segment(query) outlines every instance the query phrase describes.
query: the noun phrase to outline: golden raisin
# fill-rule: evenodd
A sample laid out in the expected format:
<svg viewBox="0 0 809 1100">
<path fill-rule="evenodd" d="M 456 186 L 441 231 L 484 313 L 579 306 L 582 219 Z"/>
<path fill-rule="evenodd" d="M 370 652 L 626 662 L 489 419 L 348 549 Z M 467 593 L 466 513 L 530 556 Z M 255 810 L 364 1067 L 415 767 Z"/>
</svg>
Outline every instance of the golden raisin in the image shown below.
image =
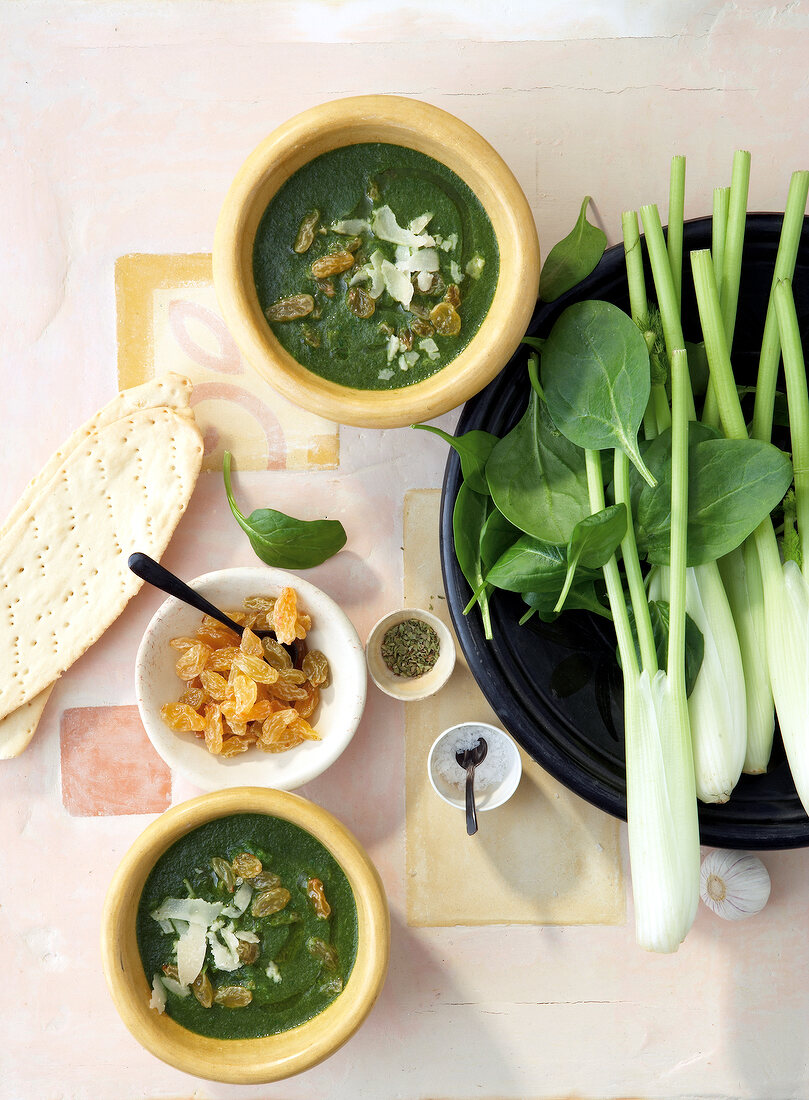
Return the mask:
<svg viewBox="0 0 809 1100">
<path fill-rule="evenodd" d="M 355 259 L 354 255 L 347 250 L 343 250 L 329 254 L 315 261 L 311 267 L 312 274 L 317 280 L 346 271 L 354 265 Z"/>
<path fill-rule="evenodd" d="M 437 333 L 441 335 L 457 335 L 461 328 L 461 318 L 455 308 L 448 302 L 441 302 L 431 310 L 430 319 L 434 326 Z"/>
<path fill-rule="evenodd" d="M 305 253 L 311 246 L 314 240 L 315 232 L 320 216 L 319 211 L 315 210 L 306 215 L 301 222 L 296 237 L 293 248 L 296 253 L 301 254 Z"/>
<path fill-rule="evenodd" d="M 295 591 L 290 587 L 285 587 L 277 599 L 272 615 L 272 627 L 279 642 L 283 644 L 290 644 L 295 640 L 296 634 L 297 606 L 297 599 Z"/>
<path fill-rule="evenodd" d="M 261 642 L 257 636 L 249 627 L 245 627 L 241 637 L 240 648 L 242 653 L 256 657 L 261 657 L 263 652 Z"/>
<path fill-rule="evenodd" d="M 209 703 L 205 708 L 205 721 L 204 725 L 205 743 L 208 751 L 215 755 L 221 754 L 223 742 L 222 712 L 218 706 Z"/>
<path fill-rule="evenodd" d="M 299 319 L 310 315 L 314 308 L 314 298 L 308 294 L 298 294 L 280 300 L 269 306 L 265 312 L 268 322 L 282 322 Z"/>
<path fill-rule="evenodd" d="M 328 919 L 331 913 L 331 908 L 325 896 L 325 891 L 322 881 L 316 878 L 310 878 L 307 882 L 307 895 L 312 903 L 317 917 L 321 919 Z"/>
<path fill-rule="evenodd" d="M 461 300 L 459 287 L 455 284 L 450 284 L 447 288 L 443 300 L 451 305 L 457 310 L 460 305 Z"/>
<path fill-rule="evenodd" d="M 350 312 L 360 319 L 369 319 L 375 312 L 376 304 L 374 300 L 366 291 L 359 287 L 353 287 L 348 291 L 347 298 L 347 305 Z"/>
<path fill-rule="evenodd" d="M 211 656 L 212 652 L 208 646 L 198 643 L 184 651 L 175 666 L 176 673 L 179 678 L 186 681 L 195 679 L 205 668 Z"/>
<path fill-rule="evenodd" d="M 413 333 L 421 337 L 428 337 L 433 335 L 435 330 L 430 322 L 417 317 L 411 323 L 410 327 Z"/>
<path fill-rule="evenodd" d="M 168 727 L 175 732 L 201 731 L 205 729 L 205 721 L 192 707 L 185 703 L 169 703 L 161 706 L 161 717 Z"/>
<path fill-rule="evenodd" d="M 303 659 L 301 671 L 313 686 L 320 686 L 328 682 L 329 677 L 329 666 L 328 661 L 324 654 L 318 650 L 309 650 Z"/>
<path fill-rule="evenodd" d="M 216 1003 L 229 1008 L 233 1008 L 244 1007 L 250 1004 L 252 1000 L 252 994 L 250 990 L 241 986 L 223 986 L 216 990 L 213 998 Z"/>
<path fill-rule="evenodd" d="M 260 859 L 252 853 L 246 852 L 241 852 L 235 856 L 232 862 L 232 867 L 235 874 L 244 879 L 253 879 L 262 872 L 262 863 Z"/>
<path fill-rule="evenodd" d="M 199 1003 L 203 1008 L 211 1008 L 213 1001 L 213 990 L 209 977 L 203 972 L 200 973 L 191 985 L 192 992 Z"/>
<path fill-rule="evenodd" d="M 251 916 L 258 918 L 271 915 L 284 909 L 290 901 L 291 896 L 289 891 L 284 886 L 268 887 L 255 895 L 251 905 Z"/>
</svg>

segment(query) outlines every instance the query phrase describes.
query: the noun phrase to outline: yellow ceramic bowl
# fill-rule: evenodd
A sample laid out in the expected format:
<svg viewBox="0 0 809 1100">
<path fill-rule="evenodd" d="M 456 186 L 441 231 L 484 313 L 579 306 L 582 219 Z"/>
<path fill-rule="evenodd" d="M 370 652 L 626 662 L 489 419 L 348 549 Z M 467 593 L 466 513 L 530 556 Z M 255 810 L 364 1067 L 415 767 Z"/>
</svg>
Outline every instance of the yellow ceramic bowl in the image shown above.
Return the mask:
<svg viewBox="0 0 809 1100">
<path fill-rule="evenodd" d="M 534 220 L 524 193 L 503 160 L 479 134 L 457 118 L 429 104 L 397 96 L 361 96 L 324 103 L 293 118 L 268 136 L 244 163 L 226 197 L 216 228 L 213 256 L 214 283 L 224 319 L 249 363 L 279 392 L 292 401 L 333 421 L 386 429 L 433 418 L 471 398 L 499 372 L 516 349 L 535 308 L 539 278 L 539 248 Z M 385 391 L 353 389 L 322 379 L 297 362 L 276 339 L 260 307 L 253 278 L 252 257 L 257 227 L 270 201 L 287 179 L 308 161 L 337 147 L 368 142 L 390 143 L 411 148 L 445 164 L 467 183 L 484 207 L 494 229 L 500 252 L 499 278 L 489 313 L 465 349 L 436 375 L 408 387 Z"/>
<path fill-rule="evenodd" d="M 101 951 L 106 980 L 119 1014 L 134 1037 L 151 1053 L 180 1070 L 206 1079 L 232 1083 L 264 1083 L 291 1076 L 312 1067 L 333 1053 L 354 1034 L 370 1011 L 384 983 L 389 957 L 390 929 L 387 902 L 378 873 L 357 840 L 338 820 L 321 808 L 297 795 L 265 788 L 241 787 L 206 794 L 170 809 L 150 825 L 127 852 L 109 887 L 102 916 Z M 237 813 L 262 813 L 286 820 L 309 832 L 329 850 L 345 872 L 357 903 L 358 945 L 355 964 L 343 992 L 314 1019 L 278 1035 L 245 1040 L 224 1040 L 199 1036 L 149 1007 L 151 989 L 142 965 L 136 938 L 136 914 L 143 886 L 158 857 L 181 836 L 211 820 Z"/>
</svg>

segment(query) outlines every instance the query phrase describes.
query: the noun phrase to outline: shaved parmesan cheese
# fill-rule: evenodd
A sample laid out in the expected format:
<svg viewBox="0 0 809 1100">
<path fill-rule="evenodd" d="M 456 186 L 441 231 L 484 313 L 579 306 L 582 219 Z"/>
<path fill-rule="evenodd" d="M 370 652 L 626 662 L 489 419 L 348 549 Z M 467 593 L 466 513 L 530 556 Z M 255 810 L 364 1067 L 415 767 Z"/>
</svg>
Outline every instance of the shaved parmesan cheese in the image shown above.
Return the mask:
<svg viewBox="0 0 809 1100">
<path fill-rule="evenodd" d="M 282 979 L 279 968 L 275 962 L 271 960 L 266 969 L 266 975 L 276 984 L 280 983 Z"/>
<path fill-rule="evenodd" d="M 398 301 L 407 308 L 410 304 L 414 292 L 412 284 L 409 278 L 393 264 L 383 258 L 381 266 L 381 271 L 385 288 L 394 300 Z"/>
<path fill-rule="evenodd" d="M 415 248 L 430 246 L 434 245 L 434 239 L 425 234 L 417 234 L 400 226 L 392 210 L 387 205 L 373 210 L 371 227 L 373 234 L 381 240 L 396 244 L 409 246 Z"/>
<path fill-rule="evenodd" d="M 162 981 L 164 986 L 167 991 L 172 993 L 183 999 L 189 996 L 190 991 L 188 987 L 182 985 L 174 979 L 167 976 L 163 976 Z"/>
<path fill-rule="evenodd" d="M 224 908 L 223 902 L 207 902 L 202 899 L 194 898 L 177 899 L 168 897 L 158 908 L 152 911 L 151 916 L 158 922 L 167 919 L 186 921 L 193 924 L 205 925 L 206 930 L 222 912 Z"/>
<path fill-rule="evenodd" d="M 232 952 L 238 952 L 239 940 L 236 935 L 232 922 L 228 927 L 223 929 L 220 933 L 221 939 Z"/>
<path fill-rule="evenodd" d="M 440 352 L 436 342 L 430 337 L 419 341 L 419 348 L 427 355 L 430 360 L 434 360 L 440 357 Z"/>
<path fill-rule="evenodd" d="M 372 269 L 370 264 L 365 264 L 357 270 L 348 283 L 350 287 L 369 280 L 372 275 Z"/>
<path fill-rule="evenodd" d="M 228 917 L 233 918 L 241 916 L 245 911 L 250 903 L 253 891 L 251 886 L 247 882 L 243 882 L 239 887 L 235 893 L 231 904 L 222 910 L 222 915 Z"/>
<path fill-rule="evenodd" d="M 438 252 L 433 248 L 425 248 L 413 252 L 401 260 L 397 259 L 396 267 L 403 272 L 434 272 L 439 270 L 439 263 Z"/>
<path fill-rule="evenodd" d="M 455 284 L 460 284 L 464 277 L 464 275 L 456 261 L 452 260 L 450 266 L 451 278 Z"/>
<path fill-rule="evenodd" d="M 409 367 L 415 365 L 419 358 L 419 353 L 415 351 L 409 351 L 404 353 L 404 358 Z"/>
<path fill-rule="evenodd" d="M 161 1014 L 165 1012 L 166 1000 L 166 991 L 161 978 L 159 974 L 155 973 L 152 986 L 152 995 L 148 1006 Z"/>
<path fill-rule="evenodd" d="M 242 964 L 238 957 L 237 953 L 226 946 L 220 941 L 215 933 L 209 932 L 207 936 L 207 941 L 211 948 L 214 964 L 217 969 L 227 972 L 231 972 L 239 968 Z"/>
<path fill-rule="evenodd" d="M 425 292 L 429 290 L 432 285 L 433 277 L 430 272 L 422 271 L 417 276 L 417 284 L 420 291 Z"/>
<path fill-rule="evenodd" d="M 371 297 L 375 299 L 379 298 L 385 288 L 385 281 L 383 271 L 384 264 L 389 262 L 384 257 L 380 250 L 375 250 L 370 257 L 370 265 L 371 285 L 368 292 Z"/>
<path fill-rule="evenodd" d="M 170 934 L 174 933 L 175 929 L 173 924 L 170 920 L 166 919 L 158 920 L 161 930 L 165 934 Z"/>
<path fill-rule="evenodd" d="M 361 219 L 349 219 L 347 220 L 336 221 L 331 224 L 331 230 L 341 235 L 356 236 L 364 232 L 370 232 L 370 226 L 367 220 Z"/>
<path fill-rule="evenodd" d="M 245 942 L 256 943 L 260 942 L 260 938 L 255 932 L 248 930 L 236 930 L 235 934 L 238 939 Z"/>
<path fill-rule="evenodd" d="M 402 353 L 398 358 L 398 363 L 400 371 L 404 371 L 408 370 L 408 365 Z"/>
<path fill-rule="evenodd" d="M 200 924 L 192 923 L 180 938 L 177 945 L 177 964 L 179 984 L 184 987 L 189 986 L 196 978 L 204 965 L 206 950 L 206 927 Z"/>
<path fill-rule="evenodd" d="M 486 260 L 478 254 L 475 254 L 466 266 L 466 272 L 472 279 L 479 279 L 481 275 Z"/>
<path fill-rule="evenodd" d="M 395 373 L 391 368 L 387 368 L 378 372 L 378 379 L 388 381 Z"/>
<path fill-rule="evenodd" d="M 458 243 L 458 235 L 454 233 L 442 241 L 440 246 L 442 250 L 446 252 L 455 250 Z"/>
<path fill-rule="evenodd" d="M 399 338 L 394 334 L 389 337 L 387 345 L 387 362 L 391 363 L 396 356 L 401 346 Z"/>
<path fill-rule="evenodd" d="M 412 220 L 409 225 L 409 231 L 417 235 L 422 234 L 424 230 L 433 217 L 433 212 L 428 212 Z"/>
<path fill-rule="evenodd" d="M 413 251 L 409 246 L 397 245 L 395 251 L 395 262 L 398 266 L 402 262 L 410 257 Z"/>
</svg>

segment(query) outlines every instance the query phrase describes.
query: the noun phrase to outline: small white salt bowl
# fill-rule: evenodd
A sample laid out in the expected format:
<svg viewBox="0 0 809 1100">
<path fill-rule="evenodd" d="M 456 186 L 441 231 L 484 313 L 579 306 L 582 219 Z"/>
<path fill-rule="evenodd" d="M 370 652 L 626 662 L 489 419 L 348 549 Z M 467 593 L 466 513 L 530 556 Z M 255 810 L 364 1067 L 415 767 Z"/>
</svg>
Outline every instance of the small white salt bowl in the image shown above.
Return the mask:
<svg viewBox="0 0 809 1100">
<path fill-rule="evenodd" d="M 415 608 L 404 608 L 381 618 L 372 629 L 368 637 L 365 649 L 367 666 L 373 682 L 384 692 L 394 698 L 404 701 L 413 701 L 427 698 L 436 693 L 448 680 L 454 668 L 456 657 L 455 645 L 451 632 L 440 619 L 426 610 Z M 432 627 L 439 639 L 439 656 L 431 670 L 416 677 L 405 677 L 394 674 L 386 665 L 381 652 L 382 642 L 388 630 L 407 619 L 417 619 Z"/>
<path fill-rule="evenodd" d="M 433 742 L 428 759 L 428 776 L 433 789 L 448 804 L 461 809 L 465 809 L 465 788 L 466 772 L 454 761 L 456 741 L 461 743 L 458 747 L 472 747 L 481 736 L 488 744 L 487 757 L 475 770 L 475 804 L 478 811 L 492 810 L 502 805 L 516 792 L 522 773 L 521 757 L 515 743 L 507 733 L 489 724 L 480 722 L 466 722 L 448 728 Z M 454 778 L 457 771 L 457 783 L 449 781 L 448 775 Z M 493 782 L 492 774 L 498 777 Z"/>
</svg>

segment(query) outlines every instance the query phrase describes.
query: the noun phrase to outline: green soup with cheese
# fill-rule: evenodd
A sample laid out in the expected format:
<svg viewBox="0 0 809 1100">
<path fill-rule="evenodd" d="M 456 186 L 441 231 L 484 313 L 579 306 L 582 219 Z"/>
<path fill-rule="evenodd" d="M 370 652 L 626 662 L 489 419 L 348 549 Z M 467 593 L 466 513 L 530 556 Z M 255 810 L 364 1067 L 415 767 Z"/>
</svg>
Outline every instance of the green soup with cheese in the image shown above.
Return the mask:
<svg viewBox="0 0 809 1100">
<path fill-rule="evenodd" d="M 368 143 L 337 148 L 314 159 L 295 172 L 271 201 L 259 225 L 253 250 L 253 270 L 258 298 L 274 334 L 287 351 L 307 369 L 335 383 L 368 390 L 392 389 L 420 382 L 442 369 L 465 348 L 484 320 L 493 299 L 499 271 L 497 239 L 484 208 L 469 187 L 445 165 L 414 150 L 390 144 Z"/>
<path fill-rule="evenodd" d="M 177 841 L 158 861 L 146 881 L 137 913 L 137 939 L 145 972 L 153 987 L 152 1006 L 195 1033 L 223 1039 L 252 1038 L 280 1033 L 309 1020 L 339 996 L 351 972 L 357 951 L 357 910 L 349 882 L 337 862 L 317 839 L 293 824 L 265 814 L 239 814 L 209 822 Z"/>
</svg>

